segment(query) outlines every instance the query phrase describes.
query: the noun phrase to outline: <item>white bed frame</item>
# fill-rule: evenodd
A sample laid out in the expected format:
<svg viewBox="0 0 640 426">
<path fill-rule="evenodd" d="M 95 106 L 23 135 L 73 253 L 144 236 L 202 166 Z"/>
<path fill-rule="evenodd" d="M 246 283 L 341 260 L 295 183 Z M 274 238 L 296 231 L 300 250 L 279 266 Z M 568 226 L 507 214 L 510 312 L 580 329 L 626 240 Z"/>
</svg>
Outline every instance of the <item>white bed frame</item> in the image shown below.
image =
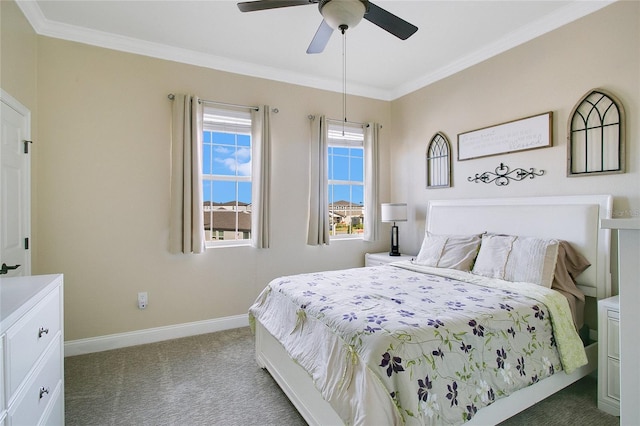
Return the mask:
<svg viewBox="0 0 640 426">
<path fill-rule="evenodd" d="M 427 231 L 438 234 L 465 234 L 487 232 L 560 239 L 568 241 L 593 264 L 577 279 L 580 288 L 588 296 L 599 299 L 611 296 L 610 259 L 610 230 L 600 228 L 600 220 L 610 218 L 612 209 L 612 197 L 607 195 L 575 196 L 430 201 L 427 210 Z M 313 426 L 342 425 L 343 421 L 323 398 L 312 382 L 311 378 L 287 353 L 278 341 L 256 320 L 256 357 L 259 365 L 267 369 L 306 421 Z M 570 374 L 561 372 L 499 400 L 480 410 L 468 424 L 488 425 L 498 423 L 524 410 L 594 371 L 597 367 L 597 342 L 586 347 L 589 363 Z"/>
</svg>

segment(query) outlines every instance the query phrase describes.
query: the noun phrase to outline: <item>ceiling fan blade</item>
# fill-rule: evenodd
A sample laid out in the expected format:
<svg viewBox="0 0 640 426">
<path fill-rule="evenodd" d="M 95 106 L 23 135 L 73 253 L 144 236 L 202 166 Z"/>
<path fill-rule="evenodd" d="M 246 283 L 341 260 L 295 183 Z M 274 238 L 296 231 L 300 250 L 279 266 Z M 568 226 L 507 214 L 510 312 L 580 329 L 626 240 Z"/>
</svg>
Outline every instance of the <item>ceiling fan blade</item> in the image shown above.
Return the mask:
<svg viewBox="0 0 640 426">
<path fill-rule="evenodd" d="M 364 18 L 383 29 L 403 40 L 405 40 L 415 33 L 419 29 L 416 26 L 406 21 L 370 2 L 369 3 L 368 11 L 365 13 Z"/>
<path fill-rule="evenodd" d="M 326 46 L 330 38 L 333 31 L 333 28 L 328 25 L 324 19 L 323 20 L 316 32 L 306 52 L 306 53 L 311 54 L 321 53 Z"/>
<path fill-rule="evenodd" d="M 252 1 L 241 2 L 237 4 L 238 7 L 241 12 L 247 12 L 279 8 L 304 5 L 316 3 L 319 1 L 317 0 L 258 0 Z"/>
</svg>

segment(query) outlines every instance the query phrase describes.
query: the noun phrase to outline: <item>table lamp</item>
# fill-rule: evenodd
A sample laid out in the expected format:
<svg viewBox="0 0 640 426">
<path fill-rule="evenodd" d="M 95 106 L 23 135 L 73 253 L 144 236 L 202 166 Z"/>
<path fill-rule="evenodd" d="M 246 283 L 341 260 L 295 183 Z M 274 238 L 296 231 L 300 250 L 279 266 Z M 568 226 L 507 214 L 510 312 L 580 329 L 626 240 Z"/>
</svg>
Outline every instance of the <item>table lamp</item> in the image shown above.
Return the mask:
<svg viewBox="0 0 640 426">
<path fill-rule="evenodd" d="M 389 254 L 391 256 L 400 256 L 398 233 L 398 227 L 396 226 L 396 222 L 407 221 L 407 203 L 383 203 L 381 206 L 381 218 L 382 222 L 393 222 L 393 226 L 391 228 L 391 248 Z"/>
</svg>

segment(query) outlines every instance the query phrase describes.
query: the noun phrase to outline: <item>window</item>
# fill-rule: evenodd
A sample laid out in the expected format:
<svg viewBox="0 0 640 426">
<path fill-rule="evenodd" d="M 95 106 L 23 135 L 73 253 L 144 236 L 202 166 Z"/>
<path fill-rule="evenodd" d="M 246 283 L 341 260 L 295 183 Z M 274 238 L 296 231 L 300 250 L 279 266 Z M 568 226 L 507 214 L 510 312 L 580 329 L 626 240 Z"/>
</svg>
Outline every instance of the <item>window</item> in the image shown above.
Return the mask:
<svg viewBox="0 0 640 426">
<path fill-rule="evenodd" d="M 251 166 L 251 116 L 248 112 L 205 107 L 203 115 L 203 190 L 205 239 L 208 245 L 233 244 L 240 242 L 249 242 L 251 238 L 251 211 L 252 204 L 251 195 L 252 191 Z"/>
<path fill-rule="evenodd" d="M 363 141 L 364 137 L 362 127 L 354 127 L 329 123 L 328 133 L 328 196 L 329 204 L 328 208 L 330 229 L 329 233 L 332 238 L 362 238 L 364 230 L 364 152 Z"/>
</svg>

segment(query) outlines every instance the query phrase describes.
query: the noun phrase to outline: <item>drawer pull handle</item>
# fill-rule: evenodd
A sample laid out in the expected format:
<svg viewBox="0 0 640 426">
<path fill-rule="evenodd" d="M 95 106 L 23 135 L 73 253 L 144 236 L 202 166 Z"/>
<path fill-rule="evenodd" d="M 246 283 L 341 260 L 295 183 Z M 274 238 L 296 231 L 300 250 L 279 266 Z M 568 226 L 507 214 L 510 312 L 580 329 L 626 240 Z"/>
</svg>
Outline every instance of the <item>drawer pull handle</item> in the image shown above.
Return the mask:
<svg viewBox="0 0 640 426">
<path fill-rule="evenodd" d="M 39 391 L 39 398 L 42 399 L 45 394 L 49 394 L 49 388 L 41 387 Z"/>
<path fill-rule="evenodd" d="M 40 327 L 38 334 L 38 338 L 40 338 L 44 335 L 42 334 L 47 334 L 49 333 L 49 329 L 48 328 Z"/>
</svg>

